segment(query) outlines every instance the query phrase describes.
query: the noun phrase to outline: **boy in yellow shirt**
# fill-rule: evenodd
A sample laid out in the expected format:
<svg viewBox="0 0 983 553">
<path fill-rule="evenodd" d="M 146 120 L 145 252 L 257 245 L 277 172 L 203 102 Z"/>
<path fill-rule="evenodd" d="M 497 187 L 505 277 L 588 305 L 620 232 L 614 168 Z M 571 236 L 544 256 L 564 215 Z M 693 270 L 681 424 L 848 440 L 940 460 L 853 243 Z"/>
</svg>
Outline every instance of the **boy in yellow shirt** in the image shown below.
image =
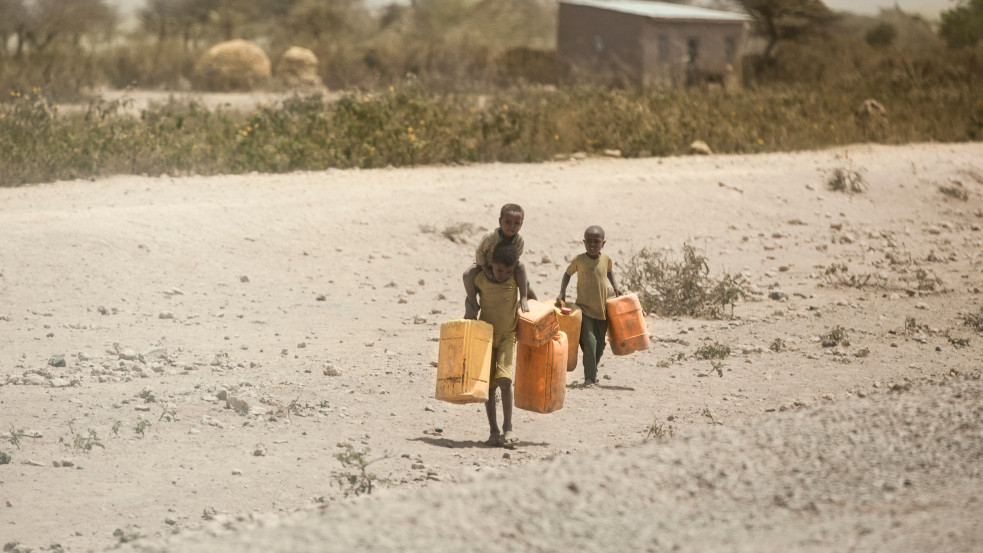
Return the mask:
<svg viewBox="0 0 983 553">
<path fill-rule="evenodd" d="M 607 281 L 609 280 L 615 296 L 623 295 L 614 275 L 612 259 L 600 251 L 605 243 L 605 234 L 602 228 L 595 225 L 587 228 L 584 235 L 584 243 L 586 252 L 575 257 L 563 275 L 558 299 L 565 302 L 566 290 L 572 275 L 577 274 L 577 304 L 582 310 L 581 332 L 579 342 L 583 353 L 584 377 L 584 388 L 597 384 L 597 367 L 606 344 L 605 337 L 607 328 L 606 311 L 606 301 L 608 297 Z"/>
<path fill-rule="evenodd" d="M 490 427 L 490 436 L 486 444 L 493 446 L 514 445 L 518 440 L 513 431 L 512 420 L 513 392 L 512 388 L 515 354 L 515 332 L 518 319 L 518 287 L 514 273 L 518 260 L 518 251 L 514 244 L 500 242 L 493 248 L 490 277 L 482 271 L 473 277 L 473 284 L 481 302 L 467 318 L 476 318 L 493 325 L 492 368 L 489 380 L 489 396 L 486 402 L 486 411 Z M 495 389 L 501 389 L 503 412 L 503 424 L 500 432 L 497 422 Z"/>
</svg>

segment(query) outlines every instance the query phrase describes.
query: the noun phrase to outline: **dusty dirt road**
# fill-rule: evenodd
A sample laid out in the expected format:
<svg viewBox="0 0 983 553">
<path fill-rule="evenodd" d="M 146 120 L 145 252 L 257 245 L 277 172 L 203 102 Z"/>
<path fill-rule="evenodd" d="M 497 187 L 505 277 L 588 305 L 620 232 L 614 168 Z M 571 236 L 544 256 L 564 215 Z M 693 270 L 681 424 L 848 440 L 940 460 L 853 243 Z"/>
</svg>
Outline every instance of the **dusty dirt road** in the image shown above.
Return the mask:
<svg viewBox="0 0 983 553">
<path fill-rule="evenodd" d="M 182 178 L 128 176 L 0 190 L 0 453 L 0 541 L 12 550 L 98 551 L 119 544 L 146 550 L 243 550 L 253 542 L 271 550 L 301 550 L 334 534 L 338 549 L 419 550 L 458 543 L 417 516 L 422 512 L 456 515 L 476 498 L 489 511 L 526 501 L 510 511 L 528 522 L 471 527 L 474 536 L 529 550 L 557 549 L 575 543 L 592 552 L 614 544 L 656 551 L 765 550 L 899 550 L 913 544 L 965 552 L 980 541 L 980 387 L 983 336 L 963 321 L 983 308 L 983 144 L 859 146 L 790 154 L 626 160 L 590 159 L 552 163 Z M 537 293 L 552 298 L 588 224 L 607 229 L 606 252 L 622 264 L 644 246 L 678 253 L 685 242 L 707 255 L 712 274 L 743 273 L 750 292 L 729 320 L 646 318 L 654 346 L 644 353 L 602 360 L 600 387 L 579 390 L 580 370 L 570 373 L 565 408 L 547 416 L 517 410 L 518 449 L 484 448 L 488 428 L 482 408 L 436 402 L 433 393 L 439 323 L 463 315 L 461 278 L 481 231 L 495 226 L 500 205 L 516 201 L 526 208 L 524 260 Z M 332 475 L 349 471 L 335 457 L 347 443 L 374 460 L 370 471 L 387 480 L 369 498 L 347 499 Z M 825 189 L 827 176 L 836 167 L 861 171 L 870 188 L 854 196 Z M 713 342 L 732 348 L 719 370 L 693 353 Z M 626 511 L 648 512 L 653 529 L 631 533 Z M 866 284 L 852 288 L 824 275 L 833 264 Z M 840 326 L 850 343 L 825 348 L 820 337 Z M 573 485 L 585 500 L 571 504 L 557 494 Z M 967 192 L 966 201 L 940 192 L 940 186 Z M 605 513 L 586 520 L 575 514 L 588 507 Z M 804 473 L 767 458 L 784 455 Z M 897 431 L 906 424 L 925 425 L 922 432 Z M 324 520 L 345 521 L 344 529 L 324 525 Z"/>
</svg>

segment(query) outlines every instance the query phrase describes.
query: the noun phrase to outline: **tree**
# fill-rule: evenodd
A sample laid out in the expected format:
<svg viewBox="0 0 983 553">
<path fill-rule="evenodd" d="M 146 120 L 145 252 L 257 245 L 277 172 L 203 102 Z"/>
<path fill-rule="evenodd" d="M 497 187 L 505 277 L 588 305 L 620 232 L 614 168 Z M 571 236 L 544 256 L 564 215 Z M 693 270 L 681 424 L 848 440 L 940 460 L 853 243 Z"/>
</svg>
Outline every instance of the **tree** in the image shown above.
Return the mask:
<svg viewBox="0 0 983 553">
<path fill-rule="evenodd" d="M 961 0 L 959 4 L 953 8 L 942 12 L 940 16 L 940 23 L 938 33 L 940 37 L 950 47 L 973 46 L 983 40 L 983 0 Z"/>
<path fill-rule="evenodd" d="M 740 4 L 753 19 L 758 32 L 767 38 L 768 43 L 765 50 L 765 57 L 770 59 L 774 57 L 778 43 L 783 40 L 793 40 L 820 31 L 834 19 L 834 15 L 821 0 L 740 0 Z"/>
<path fill-rule="evenodd" d="M 898 33 L 894 25 L 886 22 L 882 22 L 868 30 L 865 35 L 866 42 L 872 46 L 889 46 L 894 43 Z"/>
<path fill-rule="evenodd" d="M 106 4 L 104 0 L 37 0 L 29 6 L 29 20 L 25 38 L 36 51 L 43 51 L 56 42 L 67 42 L 74 46 L 80 45 L 83 37 L 97 39 L 111 36 L 117 22 L 117 13 L 115 8 Z"/>
</svg>

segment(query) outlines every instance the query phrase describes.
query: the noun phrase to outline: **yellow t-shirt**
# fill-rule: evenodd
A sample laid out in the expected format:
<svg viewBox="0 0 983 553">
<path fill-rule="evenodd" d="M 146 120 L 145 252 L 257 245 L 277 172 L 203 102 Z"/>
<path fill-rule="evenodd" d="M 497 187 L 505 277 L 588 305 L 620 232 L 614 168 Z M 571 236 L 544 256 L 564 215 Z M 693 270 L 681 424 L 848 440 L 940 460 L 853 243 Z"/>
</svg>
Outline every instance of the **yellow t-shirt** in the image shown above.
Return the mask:
<svg viewBox="0 0 983 553">
<path fill-rule="evenodd" d="M 613 264 L 610 258 L 602 252 L 597 259 L 591 259 L 585 252 L 575 257 L 567 269 L 566 274 L 572 276 L 577 274 L 577 295 L 576 304 L 581 307 L 583 314 L 594 319 L 606 320 L 606 302 L 608 295 L 607 274 L 612 271 Z"/>
<path fill-rule="evenodd" d="M 480 266 L 486 265 L 490 266 L 492 262 L 492 254 L 494 249 L 497 244 L 505 239 L 499 227 L 483 236 L 476 250 L 476 264 Z M 524 247 L 524 241 L 519 233 L 512 237 L 511 243 L 515 245 L 518 251 L 518 255 L 521 257 Z"/>
<path fill-rule="evenodd" d="M 518 288 L 513 274 L 505 281 L 500 283 L 488 279 L 482 271 L 474 279 L 475 288 L 478 290 L 480 309 L 478 319 L 490 323 L 493 327 L 493 332 L 496 338 L 508 335 L 514 335 L 518 318 Z"/>
</svg>

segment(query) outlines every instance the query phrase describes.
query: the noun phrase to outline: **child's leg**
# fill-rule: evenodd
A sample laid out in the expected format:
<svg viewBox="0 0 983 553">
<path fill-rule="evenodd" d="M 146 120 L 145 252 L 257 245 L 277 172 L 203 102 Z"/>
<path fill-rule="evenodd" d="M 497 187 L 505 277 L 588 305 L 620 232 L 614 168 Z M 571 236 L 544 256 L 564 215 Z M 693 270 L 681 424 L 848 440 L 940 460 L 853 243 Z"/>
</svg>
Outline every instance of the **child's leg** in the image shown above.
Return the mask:
<svg viewBox="0 0 983 553">
<path fill-rule="evenodd" d="M 491 388 L 489 391 L 489 397 L 485 403 L 487 416 L 490 428 L 490 436 L 488 441 L 489 445 L 498 445 L 499 438 L 501 434 L 497 422 L 495 388 Z M 503 402 L 504 400 L 504 391 L 503 393 Z"/>
<path fill-rule="evenodd" d="M 599 358 L 597 331 L 597 320 L 583 315 L 581 324 L 580 345 L 583 353 L 582 358 L 584 369 L 585 383 L 593 382 L 597 377 L 597 362 Z M 600 347 L 603 348 L 603 341 Z"/>
<path fill-rule="evenodd" d="M 477 291 L 474 284 L 474 279 L 482 269 L 476 264 L 472 264 L 465 272 L 463 276 L 464 287 L 466 292 L 466 310 L 464 318 L 472 319 L 477 317 L 478 311 Z"/>
<path fill-rule="evenodd" d="M 513 393 L 511 380 L 504 378 L 498 378 L 498 387 L 501 391 L 503 410 L 503 423 L 502 430 L 509 433 L 512 429 L 512 420 Z"/>
<path fill-rule="evenodd" d="M 595 320 L 596 330 L 595 336 L 597 345 L 596 349 L 595 368 L 599 365 L 602 355 L 606 347 L 606 341 L 607 319 Z M 596 372 L 595 374 L 595 381 L 596 379 Z"/>
<path fill-rule="evenodd" d="M 528 295 L 528 285 L 524 266 L 521 261 L 516 264 L 514 271 L 516 283 L 519 291 L 519 295 L 520 307 L 523 312 L 528 312 L 529 309 L 527 301 Z"/>
</svg>

